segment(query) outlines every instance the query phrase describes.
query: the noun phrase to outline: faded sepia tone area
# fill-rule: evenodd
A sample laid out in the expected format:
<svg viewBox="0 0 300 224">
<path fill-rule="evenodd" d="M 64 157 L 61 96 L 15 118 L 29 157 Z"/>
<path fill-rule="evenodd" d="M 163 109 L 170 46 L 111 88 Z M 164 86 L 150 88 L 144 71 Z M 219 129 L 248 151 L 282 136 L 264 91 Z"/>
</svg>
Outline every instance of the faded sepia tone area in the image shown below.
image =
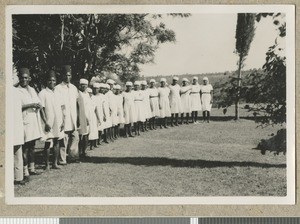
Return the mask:
<svg viewBox="0 0 300 224">
<path fill-rule="evenodd" d="M 40 206 L 41 209 L 37 209 L 40 213 L 35 215 L 55 215 L 59 216 L 64 215 L 74 215 L 77 211 L 77 215 L 89 215 L 93 216 L 104 215 L 108 216 L 111 215 L 153 215 L 157 216 L 164 215 L 186 216 L 199 215 L 276 215 L 280 214 L 284 215 L 289 214 L 291 215 L 298 214 L 298 207 L 297 206 L 282 206 L 278 207 L 274 206 L 137 206 L 72 206 L 64 206 L 61 208 L 49 206 Z M 1 208 L 3 215 L 13 215 L 17 213 L 19 215 L 33 215 L 31 206 L 30 208 L 24 206 L 4 206 L 4 198 L 1 198 L 3 204 Z M 1 174 L 4 173 L 4 156 L 1 156 Z M 4 188 L 3 184 L 1 184 L 1 191 L 4 195 Z M 3 111 L 2 115 L 4 123 L 4 105 L 1 110 Z M 0 153 L 4 154 L 4 146 Z M 4 76 L 2 76 L 2 86 L 4 81 Z M 2 177 L 1 182 L 4 183 L 4 177 Z M 4 91 L 1 91 L 4 100 Z M 4 140 L 4 129 L 3 131 L 2 137 Z M 4 65 L 4 60 L 2 60 L 2 65 Z M 193 2 L 191 3 L 195 4 L 198 2 Z M 4 40 L 3 34 L 1 38 Z M 80 208 L 80 212 L 76 209 Z M 296 92 L 299 92 L 298 87 Z M 227 1 L 222 3 L 228 3 Z M 2 22 L 1 25 L 5 25 Z"/>
</svg>

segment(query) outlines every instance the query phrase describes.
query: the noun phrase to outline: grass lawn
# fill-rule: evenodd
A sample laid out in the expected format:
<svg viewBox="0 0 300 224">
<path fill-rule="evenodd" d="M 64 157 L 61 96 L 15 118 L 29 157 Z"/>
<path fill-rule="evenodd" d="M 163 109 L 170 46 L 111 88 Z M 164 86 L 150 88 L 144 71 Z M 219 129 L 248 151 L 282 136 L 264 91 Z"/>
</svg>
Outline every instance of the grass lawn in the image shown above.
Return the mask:
<svg viewBox="0 0 300 224">
<path fill-rule="evenodd" d="M 160 129 L 143 133 L 138 137 L 125 139 L 121 138 L 113 143 L 102 145 L 92 151 L 88 151 L 88 158 L 80 164 L 69 164 L 58 170 L 52 170 L 44 173 L 40 168 L 41 175 L 31 177 L 31 181 L 24 186 L 15 186 L 15 196 L 67 197 L 144 196 L 286 196 L 286 157 L 282 154 L 276 156 L 272 153 L 268 152 L 263 156 L 259 150 L 255 149 L 260 139 L 268 138 L 271 133 L 275 133 L 280 127 L 257 128 L 253 120 L 243 119 L 238 122 L 228 119 L 217 119 L 209 123 L 192 124 L 166 129 Z M 221 110 L 214 110 L 213 115 L 222 116 Z M 246 111 L 242 112 L 242 116 L 246 117 Z"/>
</svg>

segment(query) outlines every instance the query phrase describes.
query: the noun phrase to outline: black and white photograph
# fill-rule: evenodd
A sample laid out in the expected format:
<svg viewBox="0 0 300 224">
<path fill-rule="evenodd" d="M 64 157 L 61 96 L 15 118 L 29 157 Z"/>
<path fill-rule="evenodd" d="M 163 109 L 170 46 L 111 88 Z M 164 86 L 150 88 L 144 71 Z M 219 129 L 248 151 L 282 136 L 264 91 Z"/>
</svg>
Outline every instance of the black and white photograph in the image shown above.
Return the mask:
<svg viewBox="0 0 300 224">
<path fill-rule="evenodd" d="M 270 204 L 295 204 L 295 7 L 288 5 L 161 5 L 152 5 L 38 6 L 7 6 L 6 26 L 6 202 L 10 204 Z"/>
</svg>

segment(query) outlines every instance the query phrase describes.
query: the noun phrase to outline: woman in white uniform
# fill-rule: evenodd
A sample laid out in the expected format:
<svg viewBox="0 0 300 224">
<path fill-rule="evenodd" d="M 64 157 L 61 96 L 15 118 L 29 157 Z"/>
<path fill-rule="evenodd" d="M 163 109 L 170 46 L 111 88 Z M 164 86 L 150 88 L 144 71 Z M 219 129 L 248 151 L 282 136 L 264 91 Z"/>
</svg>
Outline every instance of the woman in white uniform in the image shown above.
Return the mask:
<svg viewBox="0 0 300 224">
<path fill-rule="evenodd" d="M 103 83 L 99 83 L 99 89 L 98 94 L 94 92 L 97 103 L 97 111 L 100 122 L 101 122 L 98 127 L 98 145 L 101 145 L 102 136 L 102 132 L 103 134 L 105 128 L 105 124 L 106 118 L 104 108 L 105 97 L 104 93 L 105 85 L 107 85 Z"/>
<path fill-rule="evenodd" d="M 179 113 L 182 113 L 182 108 L 180 94 L 181 87 L 177 84 L 178 80 L 179 80 L 178 77 L 173 77 L 172 82 L 173 83 L 169 86 L 170 90 L 170 98 L 171 116 L 171 125 L 173 128 L 174 124 L 173 121 L 175 116 L 175 126 L 178 126 L 178 121 Z"/>
<path fill-rule="evenodd" d="M 181 122 L 183 125 L 184 114 L 186 115 L 186 119 L 185 124 L 189 124 L 189 115 L 191 111 L 191 100 L 190 98 L 191 86 L 187 85 L 189 81 L 188 80 L 187 78 L 183 78 L 182 81 L 182 86 L 180 91 L 181 95 L 182 111 L 181 118 Z"/>
<path fill-rule="evenodd" d="M 118 138 L 120 137 L 120 125 L 125 123 L 124 115 L 123 102 L 123 97 L 121 93 L 121 86 L 117 84 L 114 88 L 115 88 L 115 93 L 117 108 L 117 113 L 118 123 L 116 127 L 115 128 L 115 137 Z"/>
<path fill-rule="evenodd" d="M 97 110 L 96 103 L 93 99 L 92 97 L 93 95 L 93 91 L 91 88 L 87 88 L 87 92 L 88 92 L 91 99 L 90 102 L 90 131 L 88 137 L 88 138 L 90 145 L 90 150 L 93 150 L 94 147 L 97 147 L 96 141 L 98 138 L 98 128 L 99 120 L 97 116 Z"/>
<path fill-rule="evenodd" d="M 114 92 L 114 87 L 115 81 L 111 79 L 108 79 L 107 82 L 108 86 L 109 84 L 109 89 L 107 93 L 106 94 L 108 98 L 110 111 L 111 117 L 112 125 L 109 131 L 109 137 L 112 142 L 114 138 L 115 140 L 115 132 L 114 134 L 115 128 L 118 124 L 117 108 L 116 99 Z"/>
<path fill-rule="evenodd" d="M 29 70 L 26 68 L 21 68 L 18 74 L 19 80 L 19 84 L 18 89 L 20 93 L 22 106 L 22 112 L 24 128 L 24 135 L 25 133 L 24 140 L 23 152 L 24 174 L 24 179 L 29 179 L 29 175 L 35 175 L 39 174 L 35 171 L 35 141 L 42 137 L 42 128 L 41 124 L 40 111 L 42 108 L 42 106 L 35 90 L 29 86 L 30 79 L 31 81 Z M 28 164 L 30 166 L 28 169 Z"/>
<path fill-rule="evenodd" d="M 87 93 L 88 84 L 88 80 L 84 79 L 80 79 L 79 94 L 78 105 L 79 103 L 79 112 L 80 110 L 79 117 L 80 122 L 79 133 L 79 156 L 81 157 L 85 157 L 86 155 L 86 151 L 88 144 L 88 136 L 90 132 L 91 114 L 90 112 L 91 108 L 91 99 L 88 92 Z"/>
<path fill-rule="evenodd" d="M 192 121 L 193 123 L 197 123 L 198 113 L 198 111 L 201 111 L 202 109 L 200 94 L 200 85 L 198 83 L 198 77 L 194 76 L 196 77 L 193 77 L 193 81 L 191 87 L 191 105 L 192 117 Z"/>
<path fill-rule="evenodd" d="M 134 97 L 134 101 L 135 105 L 137 122 L 134 125 L 135 131 L 135 135 L 140 135 L 140 129 L 143 125 L 143 121 L 144 123 L 146 121 L 145 117 L 145 113 L 144 102 L 143 104 L 144 97 L 140 89 L 140 83 L 139 81 L 135 81 L 134 84 L 134 89 L 133 93 Z"/>
<path fill-rule="evenodd" d="M 101 100 L 101 97 L 99 92 L 101 84 L 97 82 L 96 81 L 93 85 L 91 98 L 93 103 L 95 107 L 96 120 L 97 126 L 96 124 L 97 132 L 96 130 L 97 134 L 96 140 L 93 141 L 92 145 L 97 148 L 97 144 L 99 145 L 101 144 L 100 140 L 101 141 L 102 130 L 101 126 L 103 122 L 103 108 Z"/>
<path fill-rule="evenodd" d="M 158 91 L 156 87 L 155 86 L 156 81 L 153 79 L 151 79 L 149 83 L 150 83 L 150 86 L 148 90 L 150 99 L 151 117 L 149 120 L 150 122 L 150 130 L 156 130 L 156 117 L 158 117 L 160 116 L 159 103 Z"/>
<path fill-rule="evenodd" d="M 158 89 L 159 100 L 160 116 L 161 120 L 160 121 L 160 127 L 161 129 L 163 125 L 166 129 L 167 127 L 167 117 L 170 117 L 171 115 L 169 99 L 170 90 L 167 86 L 166 88 L 166 79 L 162 77 L 160 81 L 161 85 Z"/>
<path fill-rule="evenodd" d="M 110 128 L 112 127 L 111 110 L 110 112 L 109 98 L 107 94 L 110 88 L 111 87 L 107 84 L 104 84 L 102 89 L 101 87 L 100 90 L 104 94 L 103 103 L 104 119 L 104 123 L 103 127 L 104 131 L 104 141 L 105 143 L 109 143 L 108 140 L 109 138 L 111 141 L 110 136 Z"/>
<path fill-rule="evenodd" d="M 203 80 L 203 85 L 201 85 L 200 92 L 201 96 L 203 115 L 203 119 L 205 123 L 205 120 L 208 124 L 210 120 L 210 113 L 213 101 L 213 88 L 211 84 L 209 84 L 209 81 L 207 77 L 204 77 Z"/>
<path fill-rule="evenodd" d="M 141 91 L 143 95 L 143 100 L 145 112 L 145 121 L 143 127 L 144 130 L 147 131 L 148 131 L 148 122 L 149 120 L 152 116 L 150 102 L 150 94 L 147 87 L 148 87 L 147 82 L 148 81 L 145 80 L 141 81 Z"/>
<path fill-rule="evenodd" d="M 50 154 L 50 149 L 53 148 L 54 153 L 52 167 L 54 169 L 59 169 L 58 165 L 59 147 L 59 140 L 63 140 L 64 136 L 64 121 L 63 117 L 64 111 L 64 105 L 63 101 L 61 97 L 58 93 L 54 91 L 56 83 L 56 75 L 54 71 L 50 70 L 47 75 L 47 88 L 42 90 L 39 94 L 40 101 L 43 108 L 42 111 L 45 113 L 41 113 L 45 126 L 44 130 L 45 132 L 43 139 L 45 142 L 44 150 L 45 154 L 45 161 L 46 165 L 45 170 L 50 170 L 49 160 Z"/>
<path fill-rule="evenodd" d="M 134 137 L 131 132 L 132 124 L 134 124 L 137 120 L 136 116 L 136 112 L 134 100 L 134 96 L 132 92 L 132 82 L 126 82 L 126 90 L 122 93 L 123 99 L 124 116 L 125 124 L 124 129 L 125 127 L 125 137 Z"/>
</svg>

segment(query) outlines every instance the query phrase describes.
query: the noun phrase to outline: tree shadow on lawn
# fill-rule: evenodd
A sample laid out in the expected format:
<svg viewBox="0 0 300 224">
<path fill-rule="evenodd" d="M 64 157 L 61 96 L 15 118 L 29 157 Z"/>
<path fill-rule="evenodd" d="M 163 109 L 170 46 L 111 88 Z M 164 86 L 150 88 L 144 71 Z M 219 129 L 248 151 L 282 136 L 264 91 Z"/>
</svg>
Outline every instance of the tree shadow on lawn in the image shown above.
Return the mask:
<svg viewBox="0 0 300 224">
<path fill-rule="evenodd" d="M 101 164 L 108 163 L 127 164 L 139 166 L 168 166 L 175 167 L 198 168 L 203 168 L 226 167 L 236 167 L 234 166 L 243 167 L 247 167 L 270 168 L 286 168 L 286 164 L 272 164 L 264 163 L 250 162 L 228 161 L 220 161 L 198 160 L 185 160 L 175 159 L 160 157 L 87 157 L 80 161 L 84 163 L 94 163 Z"/>
</svg>

